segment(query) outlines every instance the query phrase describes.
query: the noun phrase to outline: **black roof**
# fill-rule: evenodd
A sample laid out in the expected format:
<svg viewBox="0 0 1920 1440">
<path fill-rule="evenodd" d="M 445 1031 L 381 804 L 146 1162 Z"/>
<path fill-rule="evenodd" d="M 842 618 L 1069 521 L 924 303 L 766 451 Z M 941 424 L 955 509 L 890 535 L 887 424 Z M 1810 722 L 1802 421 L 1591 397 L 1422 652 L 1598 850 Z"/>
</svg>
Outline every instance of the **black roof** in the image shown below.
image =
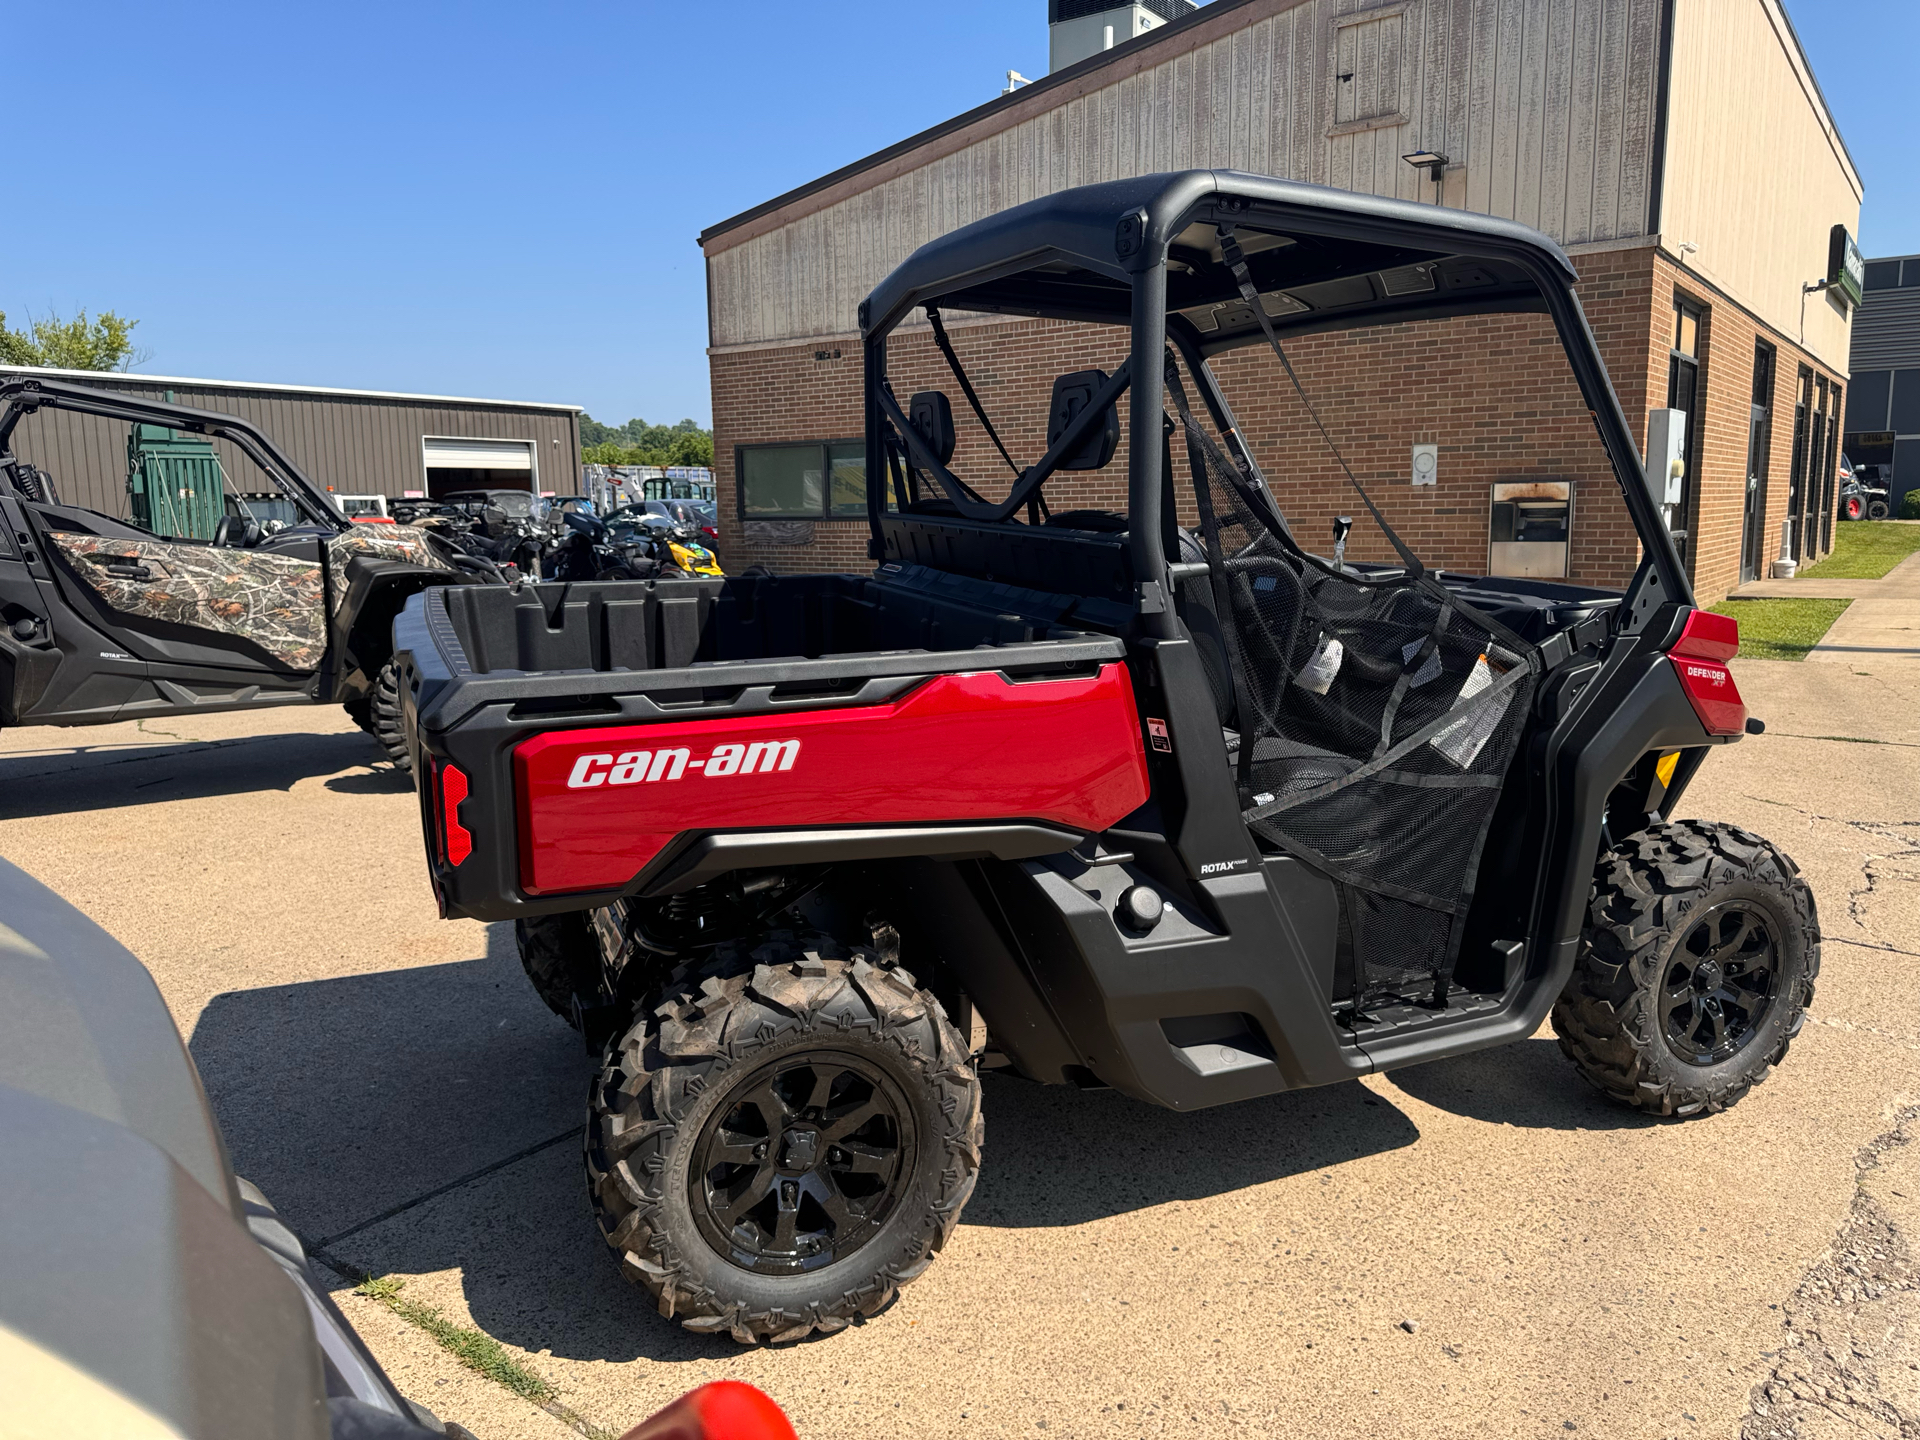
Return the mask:
<svg viewBox="0 0 1920 1440">
<path fill-rule="evenodd" d="M 1208 238 L 1213 220 L 1229 218 L 1243 233 L 1276 237 L 1263 248 L 1243 239 L 1258 289 L 1290 310 L 1275 323 L 1295 331 L 1366 319 L 1377 322 L 1454 309 L 1537 308 L 1540 282 L 1571 284 L 1577 276 L 1566 254 L 1547 236 L 1517 222 L 1459 210 L 1230 171 L 1196 170 L 1158 174 L 1068 189 L 992 215 L 921 246 L 879 284 L 861 308 L 863 333 L 883 333 L 929 299 L 957 309 L 1124 323 L 1131 307 L 1128 271 L 1165 245 L 1172 261 L 1168 309 L 1187 311 L 1217 348 L 1240 330 L 1223 310 L 1239 300 L 1237 289 Z M 1115 248 L 1121 218 L 1143 211 L 1146 245 L 1124 259 Z M 1210 228 L 1198 235 L 1183 228 L 1198 219 Z M 1361 286 L 1359 276 L 1388 277 Z M 1258 332 L 1249 312 L 1243 329 Z"/>
</svg>

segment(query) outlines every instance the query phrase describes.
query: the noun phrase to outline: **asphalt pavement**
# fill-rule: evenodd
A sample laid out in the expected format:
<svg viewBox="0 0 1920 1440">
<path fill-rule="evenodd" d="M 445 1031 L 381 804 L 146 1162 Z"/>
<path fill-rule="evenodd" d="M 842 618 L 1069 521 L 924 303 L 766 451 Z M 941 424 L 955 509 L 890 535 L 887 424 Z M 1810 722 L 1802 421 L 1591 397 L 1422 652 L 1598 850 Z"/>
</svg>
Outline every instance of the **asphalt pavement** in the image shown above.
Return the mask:
<svg viewBox="0 0 1920 1440">
<path fill-rule="evenodd" d="M 406 1278 L 406 1294 L 490 1335 L 554 1388 L 565 1412 L 616 1434 L 684 1390 L 715 1377 L 751 1380 L 785 1404 L 803 1436 L 1318 1436 L 1893 1437 L 1920 1432 L 1920 1145 L 1913 1138 L 1920 1086 L 1920 677 L 1908 658 L 1867 653 L 1846 664 L 1737 663 L 1739 684 L 1770 729 L 1709 759 L 1684 808 L 1766 833 L 1796 858 L 1814 885 L 1828 942 L 1814 1013 L 1783 1067 L 1728 1114 L 1676 1124 L 1612 1109 L 1562 1059 L 1548 1031 L 1510 1047 L 1352 1083 L 1188 1115 L 989 1075 L 985 1164 L 977 1192 L 945 1253 L 879 1317 L 836 1336 L 756 1351 L 679 1330 L 621 1281 L 586 1209 L 577 1150 L 588 1058 L 520 976 L 509 927 L 437 919 L 424 876 L 414 795 L 334 709 L 0 734 L 0 853 L 47 882 L 143 956 L 189 1040 L 240 1171 L 262 1186 L 301 1234 L 347 1267 Z M 574 1427 L 480 1376 L 343 1280 L 341 1301 L 405 1389 L 486 1440 L 573 1435 Z"/>
</svg>

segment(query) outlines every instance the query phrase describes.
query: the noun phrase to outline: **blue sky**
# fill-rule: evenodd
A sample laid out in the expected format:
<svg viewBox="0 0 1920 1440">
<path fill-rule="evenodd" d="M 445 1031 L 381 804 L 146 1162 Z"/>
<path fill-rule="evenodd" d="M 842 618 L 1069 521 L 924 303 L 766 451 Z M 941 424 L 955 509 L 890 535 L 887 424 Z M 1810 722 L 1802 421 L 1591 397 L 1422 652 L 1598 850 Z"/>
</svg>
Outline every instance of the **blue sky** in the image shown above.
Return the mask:
<svg viewBox="0 0 1920 1440">
<path fill-rule="evenodd" d="M 112 309 L 137 318 L 150 372 L 576 402 L 604 421 L 709 419 L 704 276 L 694 237 L 705 226 L 995 96 L 1009 67 L 1036 78 L 1046 70 L 1045 0 L 966 0 L 957 6 L 838 0 L 812 7 L 758 3 L 503 4 L 140 5 L 81 2 L 9 14 L 7 220 L 0 234 L 0 307 L 17 326 L 27 313 Z M 1912 69 L 1920 56 L 1920 8 L 1910 0 L 1790 0 L 1796 23 L 1869 190 L 1861 240 L 1867 254 L 1920 251 L 1920 201 L 1910 157 Z"/>
</svg>

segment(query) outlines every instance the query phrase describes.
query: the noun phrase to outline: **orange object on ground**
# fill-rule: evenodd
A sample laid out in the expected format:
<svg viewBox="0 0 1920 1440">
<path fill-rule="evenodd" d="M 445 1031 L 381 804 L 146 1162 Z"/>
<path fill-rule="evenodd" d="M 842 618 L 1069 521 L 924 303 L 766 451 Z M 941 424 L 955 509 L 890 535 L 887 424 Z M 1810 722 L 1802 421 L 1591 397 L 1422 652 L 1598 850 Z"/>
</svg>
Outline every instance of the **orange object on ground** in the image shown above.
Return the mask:
<svg viewBox="0 0 1920 1440">
<path fill-rule="evenodd" d="M 780 1407 L 762 1391 L 744 1382 L 725 1380 L 706 1384 L 686 1394 L 625 1434 L 621 1440 L 797 1440 L 796 1432 Z"/>
</svg>

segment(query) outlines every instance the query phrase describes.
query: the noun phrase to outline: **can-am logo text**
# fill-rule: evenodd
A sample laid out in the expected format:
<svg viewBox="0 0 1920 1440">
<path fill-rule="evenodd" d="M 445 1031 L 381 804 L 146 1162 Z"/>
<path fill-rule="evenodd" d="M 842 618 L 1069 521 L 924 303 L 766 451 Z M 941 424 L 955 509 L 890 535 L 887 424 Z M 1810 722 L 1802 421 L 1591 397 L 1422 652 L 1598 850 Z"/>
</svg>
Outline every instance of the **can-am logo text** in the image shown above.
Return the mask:
<svg viewBox="0 0 1920 1440">
<path fill-rule="evenodd" d="M 567 779 L 567 788 L 593 788 L 605 785 L 619 786 L 683 778 L 692 770 L 710 778 L 741 774 L 765 773 L 791 770 L 801 749 L 799 739 L 722 744 L 703 760 L 692 759 L 688 748 L 671 748 L 579 755 Z"/>
</svg>

